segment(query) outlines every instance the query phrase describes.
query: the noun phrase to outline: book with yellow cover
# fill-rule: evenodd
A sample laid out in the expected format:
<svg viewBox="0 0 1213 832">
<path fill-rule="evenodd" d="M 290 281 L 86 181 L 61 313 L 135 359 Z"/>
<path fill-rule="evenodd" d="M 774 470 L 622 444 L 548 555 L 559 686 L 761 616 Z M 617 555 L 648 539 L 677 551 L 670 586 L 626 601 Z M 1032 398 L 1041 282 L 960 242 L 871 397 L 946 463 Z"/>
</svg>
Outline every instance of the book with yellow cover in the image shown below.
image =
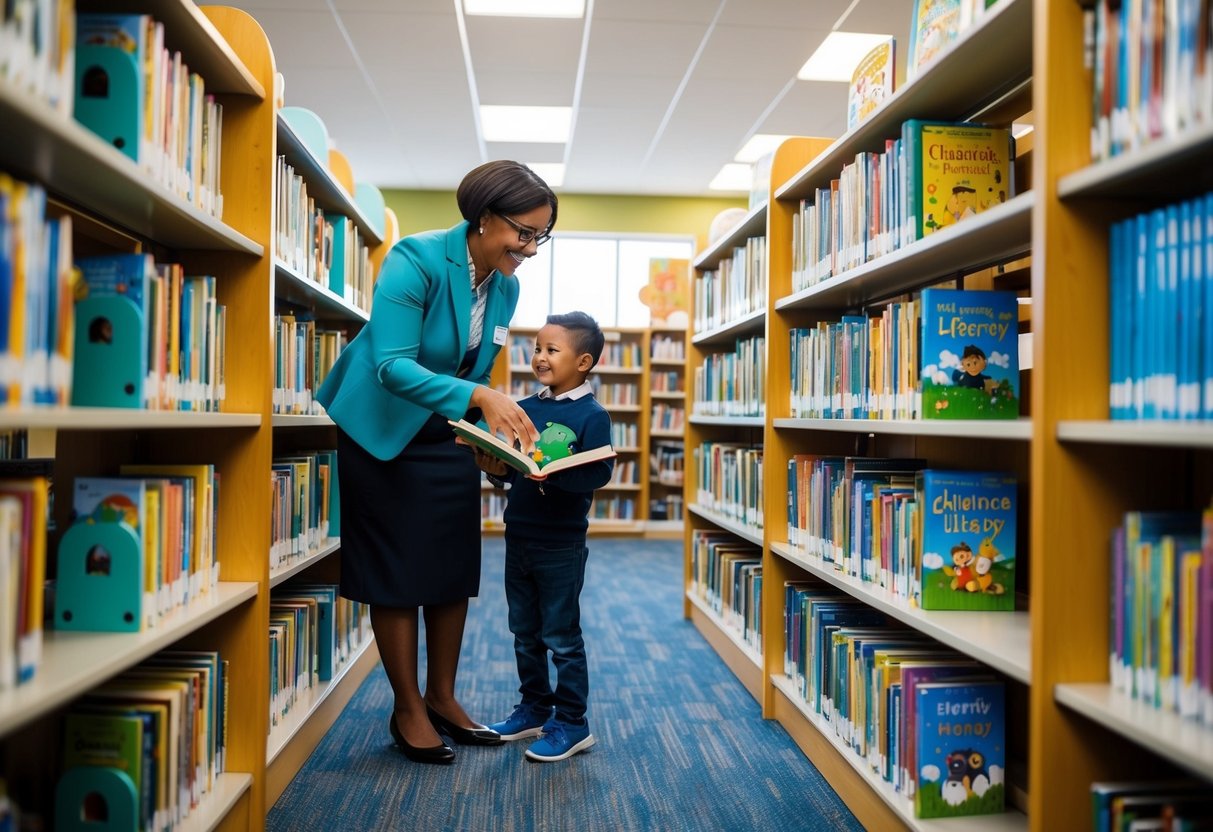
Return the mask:
<svg viewBox="0 0 1213 832">
<path fill-rule="evenodd" d="M 1008 201 L 1014 194 L 1011 162 L 1014 157 L 1013 139 L 1008 129 L 965 123 L 934 122 L 912 119 L 902 124 L 902 139 L 907 161 L 906 222 L 907 243 L 971 218 L 996 205 Z"/>
<path fill-rule="evenodd" d="M 557 456 L 548 452 L 542 441 L 537 445 L 533 456 L 525 453 L 485 430 L 465 420 L 448 420 L 457 437 L 463 439 L 466 443 L 489 453 L 516 470 L 532 476 L 544 476 L 562 470 L 597 461 L 615 457 L 616 453 L 611 446 L 606 445 L 564 456 Z"/>
</svg>

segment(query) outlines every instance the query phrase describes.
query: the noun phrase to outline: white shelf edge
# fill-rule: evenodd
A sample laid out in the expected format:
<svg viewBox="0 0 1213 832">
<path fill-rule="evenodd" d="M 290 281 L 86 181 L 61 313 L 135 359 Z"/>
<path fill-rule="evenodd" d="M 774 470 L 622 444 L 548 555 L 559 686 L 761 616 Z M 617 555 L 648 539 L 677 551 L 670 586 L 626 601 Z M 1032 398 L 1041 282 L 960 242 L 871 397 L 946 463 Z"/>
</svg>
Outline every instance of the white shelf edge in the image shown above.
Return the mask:
<svg viewBox="0 0 1213 832">
<path fill-rule="evenodd" d="M 1139 446 L 1173 446 L 1199 448 L 1213 448 L 1213 422 L 1124 420 L 1062 420 L 1057 423 L 1057 440 L 1065 442 L 1079 442 Z"/>
<path fill-rule="evenodd" d="M 368 636 L 363 643 L 353 650 L 350 655 L 330 680 L 318 683 L 306 691 L 301 699 L 294 704 L 290 713 L 276 726 L 272 729 L 267 739 L 267 751 L 266 766 L 270 766 L 283 750 L 329 696 L 341 683 L 345 677 L 374 641 L 373 636 Z"/>
<path fill-rule="evenodd" d="M 763 203 L 749 210 L 746 215 L 717 240 L 693 259 L 693 267 L 700 270 L 709 270 L 715 267 L 728 251 L 751 237 L 758 236 L 765 236 L 768 202 Z"/>
<path fill-rule="evenodd" d="M 692 344 L 697 345 L 709 344 L 752 331 L 758 331 L 765 327 L 766 309 L 762 308 L 745 314 L 738 318 L 716 327 L 692 335 Z"/>
<path fill-rule="evenodd" d="M 725 516 L 692 502 L 687 508 L 691 513 L 711 522 L 725 530 L 737 535 L 746 541 L 760 547 L 764 545 L 762 530 L 744 525 L 734 519 Z"/>
<path fill-rule="evenodd" d="M 786 542 L 773 541 L 769 546 L 773 553 L 916 630 L 934 638 L 949 647 L 980 661 L 1022 683 L 1029 684 L 1031 675 L 1029 617 L 1027 612 L 924 610 L 909 607 L 905 601 L 884 589 L 839 572 L 818 559 L 800 554 Z"/>
<path fill-rule="evenodd" d="M 1213 778 L 1213 729 L 1190 720 L 1180 718 L 1177 714 L 1160 711 L 1112 689 L 1108 683 L 1071 683 L 1055 685 L 1054 698 L 1059 704 L 1096 722 L 1171 762 L 1179 765 L 1206 779 Z"/>
<path fill-rule="evenodd" d="M 369 313 L 339 297 L 330 289 L 300 274 L 284 261 L 275 255 L 274 264 L 276 275 L 286 278 L 305 297 L 318 303 L 326 310 L 364 323 L 369 321 Z M 284 297 L 275 285 L 275 296 L 293 302 L 289 296 Z"/>
<path fill-rule="evenodd" d="M 688 418 L 689 423 L 703 425 L 717 425 L 743 427 L 765 427 L 765 416 L 717 416 L 697 414 L 691 414 Z"/>
<path fill-rule="evenodd" d="M 1031 441 L 1033 431 L 1031 418 L 1024 417 L 1014 420 L 925 420 L 781 418 L 773 419 L 773 426 L 778 429 L 801 430 L 813 430 L 894 435 L 938 436 L 960 438 L 978 438 L 989 440 Z"/>
<path fill-rule="evenodd" d="M 1153 141 L 1135 150 L 1095 162 L 1083 168 L 1059 178 L 1057 184 L 1058 198 L 1063 200 L 1103 195 L 1116 190 L 1124 183 L 1146 179 L 1159 168 L 1176 165 L 1186 157 L 1207 154 L 1213 142 L 1213 124 L 1204 124 L 1188 129 L 1174 137 Z"/>
<path fill-rule="evenodd" d="M 287 565 L 277 570 L 271 570 L 269 583 L 271 588 L 279 585 L 295 575 L 327 557 L 340 549 L 340 538 L 329 538 L 314 552 L 310 553 Z"/>
<path fill-rule="evenodd" d="M 217 776 L 211 790 L 194 810 L 177 827 L 180 832 L 208 832 L 217 829 L 243 795 L 251 788 L 253 777 L 247 773 L 225 773 Z"/>
<path fill-rule="evenodd" d="M 781 674 L 772 674 L 771 681 L 776 690 L 782 694 L 815 731 L 831 744 L 872 790 L 909 828 L 918 832 L 938 832 L 960 830 L 967 832 L 1025 832 L 1028 828 L 1028 817 L 1012 807 L 1000 814 L 975 815 L 941 819 L 920 819 L 915 817 L 911 802 L 869 768 L 865 762 L 838 738 L 832 730 L 822 722 L 820 716 L 811 712 L 794 687 L 793 683 Z"/>
<path fill-rule="evenodd" d="M 735 647 L 761 672 L 763 665 L 762 655 L 752 646 L 746 643 L 737 631 L 729 625 L 699 597 L 695 595 L 689 587 L 685 593 L 688 600 L 706 617 L 713 623 L 722 634 L 726 636 Z"/>
<path fill-rule="evenodd" d="M 95 686 L 163 649 L 256 596 L 258 589 L 257 582 L 220 582 L 213 591 L 168 615 L 153 629 L 132 633 L 48 631 L 44 634 L 43 658 L 31 682 L 0 693 L 0 737 L 83 694 Z"/>
<path fill-rule="evenodd" d="M 75 430 L 169 429 L 178 428 L 233 428 L 260 427 L 262 415 L 255 413 L 160 411 L 120 408 L 80 407 L 43 407 L 27 406 L 0 410 L 0 429 L 26 428 L 49 428 Z"/>
<path fill-rule="evenodd" d="M 272 414 L 271 419 L 272 427 L 296 427 L 319 426 L 332 426 L 336 423 L 327 415 Z"/>
</svg>

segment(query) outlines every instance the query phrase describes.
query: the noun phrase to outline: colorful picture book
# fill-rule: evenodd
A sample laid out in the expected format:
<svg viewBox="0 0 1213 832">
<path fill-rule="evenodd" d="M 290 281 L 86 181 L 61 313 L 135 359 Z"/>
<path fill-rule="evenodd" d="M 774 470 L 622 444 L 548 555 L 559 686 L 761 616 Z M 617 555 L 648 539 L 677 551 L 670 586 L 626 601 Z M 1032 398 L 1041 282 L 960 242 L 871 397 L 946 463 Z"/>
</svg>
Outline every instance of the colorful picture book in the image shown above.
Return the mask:
<svg viewBox="0 0 1213 832">
<path fill-rule="evenodd" d="M 929 63 L 955 40 L 961 29 L 962 10 L 965 0 L 914 0 L 910 31 L 910 37 L 906 71 L 907 80 L 916 77 L 923 66 Z"/>
<path fill-rule="evenodd" d="M 923 610 L 957 609 L 962 610 L 1014 610 L 1017 484 L 1014 477 L 1006 473 L 927 469 L 916 474 L 920 549 L 917 600 Z"/>
<path fill-rule="evenodd" d="M 1014 419 L 1020 416 L 1019 393 L 1018 305 L 1015 293 L 1006 291 L 928 289 L 923 290 L 921 298 L 922 317 L 921 381 L 921 411 L 923 419 Z"/>
<path fill-rule="evenodd" d="M 896 43 L 894 38 L 890 37 L 869 51 L 860 61 L 853 73 L 848 93 L 847 129 L 851 130 L 862 122 L 893 94 L 895 87 Z"/>
<path fill-rule="evenodd" d="M 575 453 L 568 453 L 567 443 L 562 449 L 547 442 L 542 434 L 534 456 L 523 453 L 500 438 L 477 426 L 464 420 L 448 420 L 456 435 L 467 443 L 492 455 L 518 471 L 533 476 L 539 476 L 601 460 L 609 459 L 616 456 L 614 449 L 608 445 Z M 562 450 L 566 455 L 558 456 Z"/>
<path fill-rule="evenodd" d="M 902 139 L 906 162 L 908 239 L 919 239 L 947 227 L 971 218 L 995 205 L 1008 201 L 1014 193 L 1012 162 L 1014 158 L 1014 145 L 1010 130 L 967 123 L 939 122 L 911 119 L 902 124 Z"/>
<path fill-rule="evenodd" d="M 920 818 L 948 817 L 999 813 L 1004 810 L 1006 753 L 1005 734 L 1005 692 L 1003 683 L 998 681 L 918 683 L 913 690 L 916 706 L 917 758 L 914 762 L 919 781 L 914 799 L 916 815 Z"/>
</svg>

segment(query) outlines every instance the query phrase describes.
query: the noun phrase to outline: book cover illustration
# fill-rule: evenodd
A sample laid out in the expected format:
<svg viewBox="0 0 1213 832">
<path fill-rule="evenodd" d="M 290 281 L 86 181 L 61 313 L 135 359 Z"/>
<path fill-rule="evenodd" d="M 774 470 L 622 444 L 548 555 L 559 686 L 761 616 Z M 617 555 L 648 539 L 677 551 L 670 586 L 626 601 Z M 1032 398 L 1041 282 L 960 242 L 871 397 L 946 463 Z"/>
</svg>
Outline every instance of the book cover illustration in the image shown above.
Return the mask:
<svg viewBox="0 0 1213 832">
<path fill-rule="evenodd" d="M 1016 479 L 1007 473 L 927 469 L 918 473 L 916 489 L 919 494 L 920 588 L 919 606 L 925 610 L 951 609 L 1012 611 L 1014 607 L 1016 548 Z"/>
<path fill-rule="evenodd" d="M 903 123 L 902 134 L 908 165 L 909 182 L 907 187 L 908 241 L 912 241 L 973 217 L 1013 196 L 1011 161 L 1014 157 L 1012 136 L 1008 129 L 965 123 L 932 122 L 912 119 Z"/>
<path fill-rule="evenodd" d="M 1006 291 L 928 289 L 922 291 L 921 410 L 923 419 L 1016 419 L 1020 416 L 1019 391 L 1018 305 L 1015 293 Z"/>
<path fill-rule="evenodd" d="M 847 130 L 853 129 L 879 108 L 883 102 L 892 96 L 895 86 L 895 39 L 891 37 L 874 47 L 862 58 L 853 73 L 848 93 Z"/>
<path fill-rule="evenodd" d="M 536 476 L 615 457 L 616 453 L 610 445 L 577 452 L 577 437 L 568 427 L 557 423 L 548 423 L 540 433 L 540 438 L 531 454 L 526 454 L 485 430 L 464 420 L 448 420 L 457 437 L 501 460 L 511 467 L 525 474 Z"/>
<path fill-rule="evenodd" d="M 915 763 L 919 783 L 914 799 L 917 818 L 928 818 L 1000 813 L 1004 810 L 1006 753 L 1005 748 L 1005 694 L 1003 682 L 985 682 L 925 683 L 915 686 L 913 694 L 916 698 L 918 747 Z"/>
<path fill-rule="evenodd" d="M 907 78 L 912 79 L 919 73 L 922 67 L 930 62 L 955 40 L 961 29 L 963 0 L 914 0 L 910 30 L 910 40 L 906 71 Z"/>
</svg>

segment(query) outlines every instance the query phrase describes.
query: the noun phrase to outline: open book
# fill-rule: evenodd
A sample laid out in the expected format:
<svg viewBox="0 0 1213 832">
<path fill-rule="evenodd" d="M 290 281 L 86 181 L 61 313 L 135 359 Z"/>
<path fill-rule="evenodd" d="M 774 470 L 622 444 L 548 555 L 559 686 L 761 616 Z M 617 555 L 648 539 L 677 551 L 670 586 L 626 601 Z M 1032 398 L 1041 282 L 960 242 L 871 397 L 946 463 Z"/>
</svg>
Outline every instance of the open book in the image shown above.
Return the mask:
<svg viewBox="0 0 1213 832">
<path fill-rule="evenodd" d="M 554 459 L 542 465 L 529 455 L 513 447 L 502 439 L 475 425 L 464 420 L 448 420 L 456 435 L 470 444 L 491 454 L 513 468 L 525 474 L 540 476 L 585 464 L 614 457 L 616 453 L 609 444 L 560 458 Z"/>
</svg>

